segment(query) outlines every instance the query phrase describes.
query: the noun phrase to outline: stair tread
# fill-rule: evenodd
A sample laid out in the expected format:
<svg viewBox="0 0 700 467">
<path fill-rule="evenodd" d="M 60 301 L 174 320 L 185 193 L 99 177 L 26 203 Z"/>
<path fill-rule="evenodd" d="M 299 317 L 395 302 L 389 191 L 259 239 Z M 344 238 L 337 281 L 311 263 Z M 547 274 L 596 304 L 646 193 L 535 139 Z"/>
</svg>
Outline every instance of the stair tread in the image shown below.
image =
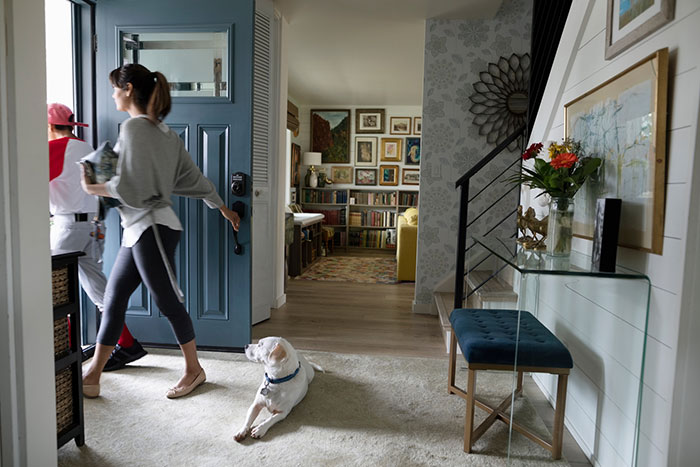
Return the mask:
<svg viewBox="0 0 700 467">
<path fill-rule="evenodd" d="M 489 300 L 500 299 L 497 301 L 517 301 L 518 294 L 513 290 L 512 286 L 499 277 L 493 277 L 474 293 L 479 295 L 482 300 Z M 492 273 L 491 271 L 473 271 L 466 276 L 471 290 L 483 282 L 487 280 Z"/>
<path fill-rule="evenodd" d="M 454 294 L 450 292 L 434 292 L 434 297 L 440 321 L 442 327 L 450 327 L 449 317 L 451 313 L 453 308 Z"/>
</svg>

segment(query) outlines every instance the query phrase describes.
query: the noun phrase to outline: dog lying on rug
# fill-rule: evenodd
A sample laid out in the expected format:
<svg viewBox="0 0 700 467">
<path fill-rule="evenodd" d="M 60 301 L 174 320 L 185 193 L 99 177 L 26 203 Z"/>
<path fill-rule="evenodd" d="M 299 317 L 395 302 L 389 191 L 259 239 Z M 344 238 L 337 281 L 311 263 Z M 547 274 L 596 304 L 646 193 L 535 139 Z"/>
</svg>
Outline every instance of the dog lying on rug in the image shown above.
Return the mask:
<svg viewBox="0 0 700 467">
<path fill-rule="evenodd" d="M 270 427 L 286 418 L 294 407 L 303 399 L 307 392 L 308 385 L 314 378 L 314 368 L 320 371 L 324 371 L 320 366 L 309 362 L 293 348 L 288 341 L 280 337 L 267 337 L 262 339 L 256 344 L 246 345 L 245 350 L 246 357 L 252 362 L 263 363 L 265 370 L 265 376 L 256 394 L 253 404 L 249 407 L 243 427 L 234 435 L 234 439 L 240 442 L 250 433 L 253 438 L 260 438 L 266 434 Z M 264 407 L 272 414 L 250 430 L 253 423 Z"/>
</svg>

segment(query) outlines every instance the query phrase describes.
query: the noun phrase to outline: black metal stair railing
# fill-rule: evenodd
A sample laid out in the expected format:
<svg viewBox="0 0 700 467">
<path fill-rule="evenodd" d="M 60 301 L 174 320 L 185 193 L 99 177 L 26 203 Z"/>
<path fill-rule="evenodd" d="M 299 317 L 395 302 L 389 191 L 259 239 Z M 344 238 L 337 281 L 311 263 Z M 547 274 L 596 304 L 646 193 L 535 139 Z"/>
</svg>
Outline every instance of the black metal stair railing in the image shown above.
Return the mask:
<svg viewBox="0 0 700 467">
<path fill-rule="evenodd" d="M 517 185 L 507 191 L 468 222 L 469 203 L 473 201 L 490 186 L 498 181 L 502 176 L 516 165 L 522 163 L 522 159 L 519 153 L 517 160 L 513 162 L 471 197 L 469 191 L 471 179 L 483 169 L 509 146 L 513 142 L 522 136 L 521 147 L 525 142 L 527 125 L 523 125 L 515 131 L 484 157 L 460 178 L 455 182 L 455 187 L 460 189 L 457 251 L 455 281 L 454 308 L 461 308 L 464 301 L 467 297 L 464 290 L 464 284 L 466 275 L 492 256 L 489 254 L 465 273 L 465 259 L 468 252 L 474 246 L 474 242 L 467 247 L 467 230 L 472 224 L 495 206 L 508 195 L 519 188 Z M 498 222 L 487 230 L 485 235 L 490 234 L 517 212 L 517 206 Z M 471 293 L 473 293 L 501 271 L 497 270 L 490 277 L 474 288 Z"/>
</svg>

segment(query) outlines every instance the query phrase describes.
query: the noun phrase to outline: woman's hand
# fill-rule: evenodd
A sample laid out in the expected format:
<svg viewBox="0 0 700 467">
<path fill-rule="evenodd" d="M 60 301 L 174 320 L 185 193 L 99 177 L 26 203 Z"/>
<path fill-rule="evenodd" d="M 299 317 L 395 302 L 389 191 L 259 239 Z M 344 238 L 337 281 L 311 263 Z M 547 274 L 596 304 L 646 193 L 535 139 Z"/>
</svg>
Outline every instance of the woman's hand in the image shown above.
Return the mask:
<svg viewBox="0 0 700 467">
<path fill-rule="evenodd" d="M 88 178 L 83 164 L 80 164 L 81 176 L 81 186 L 84 191 L 89 194 L 98 196 L 107 197 L 112 197 L 106 190 L 105 184 L 92 184 Z"/>
<path fill-rule="evenodd" d="M 240 222 L 240 218 L 238 214 L 230 209 L 224 204 L 219 208 L 221 213 L 231 224 L 234 230 L 237 231 L 239 230 Z"/>
</svg>

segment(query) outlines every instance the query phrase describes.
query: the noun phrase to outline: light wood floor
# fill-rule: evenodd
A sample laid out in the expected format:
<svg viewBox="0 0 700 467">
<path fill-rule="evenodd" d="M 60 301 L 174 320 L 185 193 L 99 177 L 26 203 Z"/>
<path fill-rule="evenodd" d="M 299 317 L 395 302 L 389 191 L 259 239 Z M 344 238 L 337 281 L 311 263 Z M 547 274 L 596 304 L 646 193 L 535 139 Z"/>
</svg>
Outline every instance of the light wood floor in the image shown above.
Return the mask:
<svg viewBox="0 0 700 467">
<path fill-rule="evenodd" d="M 445 349 L 437 315 L 418 315 L 412 312 L 414 293 L 414 283 L 384 284 L 365 284 L 344 282 L 289 280 L 287 290 L 287 304 L 278 310 L 272 310 L 270 319 L 253 327 L 253 338 L 258 339 L 270 335 L 286 337 L 297 349 L 316 350 L 343 353 L 435 357 L 445 357 Z"/>
</svg>

